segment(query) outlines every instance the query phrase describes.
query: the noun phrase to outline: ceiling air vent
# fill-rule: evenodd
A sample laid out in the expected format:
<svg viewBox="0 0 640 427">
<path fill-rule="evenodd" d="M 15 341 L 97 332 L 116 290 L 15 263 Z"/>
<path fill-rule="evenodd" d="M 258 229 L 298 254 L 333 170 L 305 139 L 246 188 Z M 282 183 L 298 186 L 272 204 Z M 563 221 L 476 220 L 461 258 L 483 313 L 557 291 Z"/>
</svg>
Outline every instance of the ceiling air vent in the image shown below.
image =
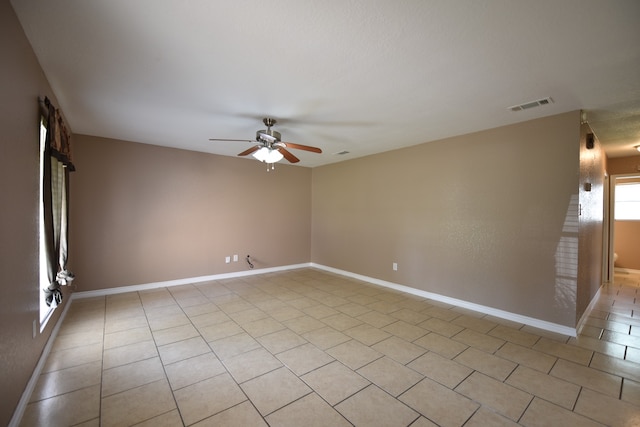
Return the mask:
<svg viewBox="0 0 640 427">
<path fill-rule="evenodd" d="M 508 109 L 515 112 L 525 110 L 536 107 L 546 105 L 553 103 L 553 99 L 550 97 L 549 97 L 537 100 L 528 102 L 521 104 L 508 107 Z"/>
<path fill-rule="evenodd" d="M 344 150 L 339 152 L 334 153 L 334 155 L 344 155 L 349 154 L 349 151 Z"/>
</svg>

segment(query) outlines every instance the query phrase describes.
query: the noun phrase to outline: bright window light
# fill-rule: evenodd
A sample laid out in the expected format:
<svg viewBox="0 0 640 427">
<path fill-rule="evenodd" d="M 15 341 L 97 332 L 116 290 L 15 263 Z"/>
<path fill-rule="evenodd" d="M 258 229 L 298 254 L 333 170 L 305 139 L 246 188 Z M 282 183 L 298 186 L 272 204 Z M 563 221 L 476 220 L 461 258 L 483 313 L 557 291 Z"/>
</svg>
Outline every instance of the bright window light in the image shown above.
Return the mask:
<svg viewBox="0 0 640 427">
<path fill-rule="evenodd" d="M 629 183 L 627 184 L 617 184 L 615 190 L 615 220 L 640 220 L 640 183 Z"/>
<path fill-rule="evenodd" d="M 44 214 L 42 202 L 43 198 L 43 181 L 45 154 L 45 146 L 47 129 L 42 118 L 40 126 L 40 163 L 39 186 L 39 291 L 40 333 L 43 330 L 54 309 L 46 305 L 45 299 L 45 295 L 42 290 L 48 286 L 47 264 L 45 251 L 44 228 Z"/>
</svg>

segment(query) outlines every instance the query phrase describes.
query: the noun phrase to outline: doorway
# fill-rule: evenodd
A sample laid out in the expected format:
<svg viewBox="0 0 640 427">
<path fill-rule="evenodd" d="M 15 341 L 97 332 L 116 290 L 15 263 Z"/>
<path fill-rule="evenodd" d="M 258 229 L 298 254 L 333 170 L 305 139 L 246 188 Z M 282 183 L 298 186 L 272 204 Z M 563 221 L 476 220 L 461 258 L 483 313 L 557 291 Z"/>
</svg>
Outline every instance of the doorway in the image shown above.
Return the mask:
<svg viewBox="0 0 640 427">
<path fill-rule="evenodd" d="M 640 239 L 634 237 L 640 236 L 640 174 L 621 174 L 609 176 L 609 184 L 605 191 L 605 220 L 606 226 L 604 232 L 605 250 L 606 258 L 605 262 L 604 281 L 612 283 L 616 268 L 634 271 L 640 271 L 640 261 L 634 258 L 633 253 L 639 253 L 640 243 L 637 244 L 638 249 L 634 248 Z"/>
</svg>

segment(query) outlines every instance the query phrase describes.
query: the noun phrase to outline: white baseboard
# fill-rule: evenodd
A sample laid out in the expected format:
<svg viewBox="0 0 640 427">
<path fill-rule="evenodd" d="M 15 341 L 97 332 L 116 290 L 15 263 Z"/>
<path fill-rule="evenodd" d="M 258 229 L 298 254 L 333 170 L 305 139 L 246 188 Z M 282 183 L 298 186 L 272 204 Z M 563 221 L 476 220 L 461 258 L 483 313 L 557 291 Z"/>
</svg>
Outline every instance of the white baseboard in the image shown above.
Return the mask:
<svg viewBox="0 0 640 427">
<path fill-rule="evenodd" d="M 602 289 L 604 285 L 601 285 L 595 295 L 592 299 L 577 323 L 576 332 L 578 334 L 581 332 L 585 322 L 595 306 L 601 294 Z"/>
<path fill-rule="evenodd" d="M 314 263 L 303 263 L 292 265 L 212 275 L 135 285 L 73 293 L 71 299 L 79 299 L 161 288 L 209 281 L 243 277 L 302 268 L 311 267 L 360 280 L 426 298 L 457 306 L 512 321 L 532 326 L 541 329 L 569 336 L 576 336 L 576 329 L 562 325 L 510 312 L 422 290 L 334 268 Z"/>
<path fill-rule="evenodd" d="M 615 267 L 614 270 L 614 272 L 623 273 L 640 274 L 640 270 L 635 269 L 623 268 L 619 267 Z"/>
<path fill-rule="evenodd" d="M 577 336 L 576 329 L 562 325 L 526 316 L 458 299 L 449 297 L 394 283 L 326 266 L 314 263 L 310 263 L 312 267 L 345 276 L 404 292 L 429 299 L 442 302 L 515 322 L 524 324 L 545 330 L 573 337 Z"/>
<path fill-rule="evenodd" d="M 348 277 L 422 297 L 449 304 L 549 331 L 570 336 L 576 336 L 576 329 L 530 317 L 469 302 L 378 279 L 310 262 L 299 264 L 269 268 L 203 276 L 113 288 L 79 292 L 74 292 L 63 310 L 59 319 L 54 327 L 40 358 L 24 391 L 8 427 L 18 427 L 20 423 L 37 382 L 68 310 L 73 300 L 78 299 L 95 297 L 174 286 L 226 279 L 243 277 L 310 267 Z M 580 327 L 600 295 L 601 287 L 583 315 L 579 323 Z"/>
<path fill-rule="evenodd" d="M 34 370 L 30 378 L 13 415 L 8 425 L 10 427 L 18 427 L 22 420 L 25 411 L 48 357 L 54 342 L 72 301 L 70 298 L 64 306 L 63 310 L 50 335 Z"/>
<path fill-rule="evenodd" d="M 244 271 L 203 276 L 181 279 L 150 283 L 87 291 L 74 292 L 71 299 L 78 299 L 96 297 L 131 292 L 155 289 L 174 286 L 226 279 L 243 277 L 290 270 L 310 267 L 311 263 L 298 264 L 260 269 L 255 269 Z"/>
</svg>

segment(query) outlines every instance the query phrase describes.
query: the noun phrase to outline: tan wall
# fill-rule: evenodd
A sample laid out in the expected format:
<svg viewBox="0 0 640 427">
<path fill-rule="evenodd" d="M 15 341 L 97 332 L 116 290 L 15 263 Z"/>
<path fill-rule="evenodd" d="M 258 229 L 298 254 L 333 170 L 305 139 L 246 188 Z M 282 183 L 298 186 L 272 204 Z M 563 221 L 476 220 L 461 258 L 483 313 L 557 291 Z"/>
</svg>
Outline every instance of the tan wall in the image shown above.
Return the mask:
<svg viewBox="0 0 640 427">
<path fill-rule="evenodd" d="M 614 252 L 618 254 L 618 258 L 615 264 L 615 267 L 637 270 L 640 270 L 640 221 L 615 221 L 615 231 Z"/>
<path fill-rule="evenodd" d="M 611 158 L 607 159 L 607 171 L 609 175 L 624 174 L 630 174 L 639 173 L 640 169 L 640 156 L 631 156 L 629 157 L 615 158 Z"/>
<path fill-rule="evenodd" d="M 0 1 L 0 55 L 2 62 L 0 73 L 0 151 L 4 166 L 0 169 L 0 192 L 3 200 L 0 212 L 0 293 L 0 371 L 2 398 L 0 402 L 0 425 L 7 425 L 13 414 L 55 323 L 58 319 L 62 306 L 57 310 L 45 330 L 33 340 L 32 335 L 33 320 L 39 320 L 39 302 L 40 292 L 38 262 L 39 121 L 38 97 L 55 99 L 50 88 L 9 2 Z"/>
<path fill-rule="evenodd" d="M 587 134 L 592 132 L 587 123 L 581 126 L 580 145 L 580 175 L 579 198 L 580 207 L 579 226 L 579 261 L 578 265 L 576 321 L 578 321 L 596 294 L 602 282 L 603 256 L 604 187 L 604 180 L 606 161 L 606 157 L 598 140 L 594 139 L 594 148 L 590 149 L 586 148 L 586 140 Z M 584 186 L 591 184 L 590 191 Z"/>
<path fill-rule="evenodd" d="M 569 296 L 564 304 L 557 297 L 558 272 L 556 258 L 565 223 L 576 222 L 574 201 L 578 192 L 578 112 L 574 112 L 309 170 L 280 164 L 275 174 L 268 173 L 257 162 L 75 135 L 75 161 L 78 171 L 71 176 L 71 268 L 76 274 L 79 291 L 243 270 L 247 264 L 223 264 L 224 255 L 253 255 L 258 269 L 310 261 L 570 326 L 577 312 Z M 0 148 L 5 162 L 0 183 L 5 202 L 1 211 L 0 288 L 4 297 L 0 300 L 0 374 L 4 388 L 0 402 L 0 426 L 8 423 L 61 310 L 57 310 L 43 334 L 31 339 L 32 321 L 38 318 L 38 111 L 36 98 L 53 95 L 8 1 L 0 2 L 0 54 L 4 60 L 0 72 Z M 399 262 L 399 272 L 390 271 L 393 262 Z"/>
<path fill-rule="evenodd" d="M 313 169 L 312 262 L 572 327 L 576 317 L 577 243 L 579 167 L 580 112 L 568 113 L 320 167 Z M 575 246 L 567 252 L 563 245 L 571 239 Z M 392 271 L 392 262 L 398 262 L 398 271 Z"/>
<path fill-rule="evenodd" d="M 267 172 L 266 167 L 255 160 L 219 156 L 142 144 L 74 135 L 74 162 L 77 168 L 71 179 L 70 269 L 75 272 L 78 291 L 83 291 L 249 270 L 245 255 L 251 255 L 256 269 L 310 262 L 311 169 L 278 163 L 275 171 Z M 239 262 L 225 264 L 224 257 L 239 254 Z"/>
</svg>

